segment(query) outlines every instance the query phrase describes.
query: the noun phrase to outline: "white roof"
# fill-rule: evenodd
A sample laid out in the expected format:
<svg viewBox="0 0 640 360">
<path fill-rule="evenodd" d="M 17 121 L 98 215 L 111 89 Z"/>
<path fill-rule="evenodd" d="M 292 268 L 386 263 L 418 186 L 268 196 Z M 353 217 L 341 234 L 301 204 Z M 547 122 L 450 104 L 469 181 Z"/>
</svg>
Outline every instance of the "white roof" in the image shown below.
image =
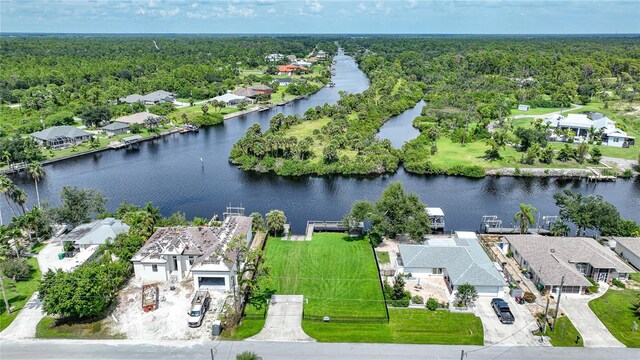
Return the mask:
<svg viewBox="0 0 640 360">
<path fill-rule="evenodd" d="M 627 133 L 619 129 L 615 128 L 608 128 L 604 130 L 604 132 L 605 134 L 610 137 L 627 137 Z"/>
<path fill-rule="evenodd" d="M 227 103 L 231 101 L 245 100 L 246 98 L 247 97 L 237 95 L 232 93 L 226 93 L 226 94 L 219 96 L 213 98 L 213 100 L 219 101 Z"/>
<path fill-rule="evenodd" d="M 548 125 L 553 128 L 557 127 L 560 121 L 561 120 L 565 118 L 562 115 L 558 114 L 553 114 L 544 118 L 542 122 L 543 125 Z"/>
<path fill-rule="evenodd" d="M 593 125 L 595 129 L 600 129 L 604 128 L 609 129 L 615 129 L 615 122 L 610 119 L 607 117 L 603 117 L 601 118 L 593 121 Z"/>
<path fill-rule="evenodd" d="M 580 128 L 587 129 L 591 128 L 593 125 L 593 121 L 588 118 L 586 114 L 568 114 L 566 118 L 559 120 L 559 126 Z"/>
<path fill-rule="evenodd" d="M 152 113 L 145 111 L 143 112 L 121 117 L 114 120 L 116 122 L 130 124 L 144 124 L 144 122 L 148 117 L 159 118 L 161 117 Z"/>
<path fill-rule="evenodd" d="M 129 230 L 129 226 L 121 221 L 113 218 L 106 218 L 102 220 L 97 220 L 87 224 L 82 224 L 75 228 L 68 234 L 64 238 L 65 241 L 72 241 L 77 244 L 88 245 L 96 245 L 105 244 L 107 239 L 114 239 L 118 234 L 130 231 Z"/>
<path fill-rule="evenodd" d="M 442 209 L 440 208 L 432 207 L 428 207 L 424 209 L 426 210 L 426 211 L 429 216 L 444 216 L 444 213 Z"/>
</svg>

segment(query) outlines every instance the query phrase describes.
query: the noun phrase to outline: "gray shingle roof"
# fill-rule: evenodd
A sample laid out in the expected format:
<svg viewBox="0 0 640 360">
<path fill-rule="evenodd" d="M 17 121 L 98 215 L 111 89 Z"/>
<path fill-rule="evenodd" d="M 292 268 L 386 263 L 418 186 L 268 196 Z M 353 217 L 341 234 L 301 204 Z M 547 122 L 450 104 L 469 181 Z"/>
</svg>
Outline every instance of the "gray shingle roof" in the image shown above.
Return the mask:
<svg viewBox="0 0 640 360">
<path fill-rule="evenodd" d="M 130 124 L 144 124 L 144 121 L 149 117 L 151 117 L 160 118 L 161 116 L 156 115 L 146 111 L 138 113 L 121 117 L 114 120 L 116 122 Z"/>
<path fill-rule="evenodd" d="M 456 286 L 467 283 L 477 286 L 505 286 L 506 282 L 482 248 L 475 237 L 471 238 L 465 233 L 461 233 L 454 239 L 437 239 L 429 240 L 423 245 L 398 245 L 404 268 L 443 268 L 447 271 L 452 285 Z"/>
<path fill-rule="evenodd" d="M 86 131 L 76 128 L 72 126 L 64 125 L 66 126 L 56 126 L 44 129 L 44 130 L 36 132 L 30 134 L 31 136 L 44 141 L 52 140 L 56 138 L 63 137 L 76 138 L 88 136 L 91 136 L 92 134 Z"/>
<path fill-rule="evenodd" d="M 146 101 L 158 102 L 167 98 L 176 96 L 174 94 L 167 91 L 162 90 L 158 90 L 151 93 L 144 96 L 143 95 L 143 100 Z"/>
<path fill-rule="evenodd" d="M 635 254 L 635 255 L 640 257 L 640 238 L 636 237 L 613 237 L 613 238 L 616 242 Z"/>
<path fill-rule="evenodd" d="M 566 286 L 589 286 L 590 284 L 575 266 L 576 263 L 589 263 L 593 268 L 614 269 L 618 272 L 627 273 L 634 273 L 632 269 L 621 261 L 612 251 L 599 244 L 594 239 L 579 237 L 552 237 L 536 235 L 510 235 L 502 237 L 511 245 L 513 252 L 517 251 L 529 264 L 528 266 L 539 276 L 545 285 L 559 285 L 564 274 Z"/>
<path fill-rule="evenodd" d="M 102 130 L 111 131 L 128 129 L 129 127 L 129 125 L 125 123 L 115 122 L 112 123 L 107 125 L 101 128 Z"/>
</svg>

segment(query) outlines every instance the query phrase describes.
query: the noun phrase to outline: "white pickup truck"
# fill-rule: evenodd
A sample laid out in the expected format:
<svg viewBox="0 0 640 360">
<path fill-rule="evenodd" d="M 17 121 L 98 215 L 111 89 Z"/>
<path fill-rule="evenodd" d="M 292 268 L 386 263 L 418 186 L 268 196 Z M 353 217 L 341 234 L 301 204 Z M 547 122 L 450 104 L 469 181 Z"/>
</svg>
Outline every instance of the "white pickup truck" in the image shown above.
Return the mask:
<svg viewBox="0 0 640 360">
<path fill-rule="evenodd" d="M 210 296 L 208 291 L 197 291 L 192 301 L 191 309 L 188 313 L 189 317 L 188 322 L 189 327 L 197 327 L 201 326 L 203 320 L 206 312 L 210 305 Z"/>
</svg>

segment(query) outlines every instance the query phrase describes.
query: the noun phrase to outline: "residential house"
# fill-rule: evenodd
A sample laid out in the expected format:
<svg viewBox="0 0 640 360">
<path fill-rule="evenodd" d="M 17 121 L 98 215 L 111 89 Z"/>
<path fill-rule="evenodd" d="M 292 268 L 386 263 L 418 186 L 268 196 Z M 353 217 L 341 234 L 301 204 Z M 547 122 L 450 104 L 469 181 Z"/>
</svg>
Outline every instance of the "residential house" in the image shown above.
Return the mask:
<svg viewBox="0 0 640 360">
<path fill-rule="evenodd" d="M 226 104 L 228 106 L 236 105 L 240 103 L 240 102 L 244 102 L 251 103 L 251 100 L 244 96 L 240 96 L 232 93 L 227 93 L 213 98 L 212 100 L 222 102 Z"/>
<path fill-rule="evenodd" d="M 586 114 L 569 114 L 566 116 L 559 120 L 558 127 L 563 130 L 569 130 L 573 132 L 576 137 L 587 137 L 591 128 L 593 127 L 593 121 L 588 118 Z"/>
<path fill-rule="evenodd" d="M 328 56 L 326 52 L 322 50 L 319 50 L 316 54 L 315 56 L 319 59 L 323 59 L 327 57 Z"/>
<path fill-rule="evenodd" d="M 265 58 L 264 58 L 266 62 L 276 62 L 283 61 L 285 57 L 283 54 L 275 53 L 267 55 Z"/>
<path fill-rule="evenodd" d="M 128 103 L 130 104 L 138 102 L 147 105 L 154 105 L 166 102 L 173 103 L 176 98 L 176 94 L 163 90 L 159 90 L 153 92 L 146 95 L 133 94 L 119 99 L 120 103 Z"/>
<path fill-rule="evenodd" d="M 296 55 L 287 55 L 286 57 L 289 62 L 295 62 L 297 59 Z"/>
<path fill-rule="evenodd" d="M 553 237 L 537 235 L 508 235 L 501 237 L 503 244 L 502 249 L 505 254 L 511 253 L 516 262 L 526 271 L 526 275 L 541 288 L 548 292 L 557 293 L 564 277 L 563 293 L 584 294 L 587 287 L 592 286 L 587 277 L 603 282 L 609 282 L 613 279 L 626 279 L 629 273 L 636 272 L 618 258 L 612 251 L 590 238 L 578 237 Z"/>
<path fill-rule="evenodd" d="M 56 126 L 47 128 L 30 134 L 39 144 L 52 149 L 60 149 L 76 145 L 90 139 L 93 135 L 93 134 L 75 127 L 66 125 L 61 126 Z"/>
<path fill-rule="evenodd" d="M 153 282 L 162 281 L 177 282 L 192 276 L 195 288 L 199 290 L 231 290 L 235 285 L 236 264 L 232 261 L 228 261 L 235 255 L 226 247 L 232 238 L 244 235 L 249 244 L 252 239 L 252 218 L 244 216 L 232 215 L 226 217 L 221 226 L 187 226 L 160 228 L 148 239 L 140 250 L 133 256 L 132 261 L 136 278 L 141 279 L 145 282 Z"/>
<path fill-rule="evenodd" d="M 112 123 L 107 125 L 101 128 L 101 131 L 110 136 L 112 136 L 127 133 L 129 132 L 129 124 L 125 123 L 118 122 L 114 122 Z"/>
<path fill-rule="evenodd" d="M 158 120 L 162 119 L 162 116 L 156 115 L 146 111 L 141 112 L 134 114 L 125 116 L 115 119 L 114 122 L 121 123 L 129 125 L 136 124 L 144 126 L 145 124 L 145 120 L 149 118 L 153 118 Z"/>
<path fill-rule="evenodd" d="M 308 69 L 307 67 L 291 64 L 289 65 L 283 65 L 279 66 L 278 71 L 278 75 L 286 75 L 291 76 L 296 72 L 306 73 Z"/>
<path fill-rule="evenodd" d="M 292 79 L 288 77 L 286 78 L 278 78 L 273 80 L 273 83 L 278 83 L 279 86 L 285 86 L 290 84 L 292 80 Z"/>
<path fill-rule="evenodd" d="M 613 239 L 616 243 L 615 247 L 615 251 L 619 256 L 627 261 L 637 269 L 640 269 L 640 238 L 636 237 L 613 237 Z"/>
<path fill-rule="evenodd" d="M 560 137 L 555 133 L 557 129 L 568 129 L 574 132 L 576 140 L 581 140 L 594 136 L 593 132 L 595 131 L 596 140 L 600 140 L 602 145 L 627 148 L 635 143 L 635 138 L 629 135 L 624 131 L 616 127 L 615 122 L 599 113 L 590 113 L 594 119 L 589 119 L 586 114 L 569 114 L 566 118 L 559 114 L 554 114 L 547 117 L 542 121 L 542 125 L 546 125 L 551 129 L 549 139 L 552 140 L 566 140 Z"/>
<path fill-rule="evenodd" d="M 451 294 L 455 294 L 458 286 L 468 283 L 474 286 L 480 296 L 502 296 L 506 288 L 506 281 L 496 266 L 489 258 L 480 245 L 475 233 L 469 232 L 457 231 L 452 238 L 429 238 L 421 245 L 398 245 L 399 257 L 396 261 L 396 273 L 411 274 L 412 277 L 443 277 Z"/>
<path fill-rule="evenodd" d="M 258 93 L 258 95 L 266 95 L 269 97 L 271 97 L 272 91 L 271 87 L 262 84 L 258 85 L 255 85 L 248 88 Z"/>
<path fill-rule="evenodd" d="M 132 94 L 125 97 L 119 99 L 119 102 L 124 103 L 132 104 L 138 102 L 143 103 L 143 100 L 144 96 L 139 94 Z"/>
<path fill-rule="evenodd" d="M 238 96 L 242 96 L 246 98 L 253 99 L 255 100 L 259 94 L 259 92 L 252 89 L 248 87 L 243 87 L 245 88 L 236 88 L 234 92 L 234 94 Z"/>
<path fill-rule="evenodd" d="M 310 68 L 313 64 L 310 62 L 302 60 L 298 60 L 294 62 L 291 64 L 301 67 Z"/>
<path fill-rule="evenodd" d="M 100 220 L 96 220 L 86 224 L 82 224 L 76 227 L 69 233 L 61 237 L 61 243 L 71 242 L 82 250 L 85 250 L 92 246 L 97 246 L 106 244 L 107 240 L 114 240 L 117 235 L 123 233 L 127 233 L 131 227 L 120 220 L 112 218 L 107 218 Z"/>
</svg>

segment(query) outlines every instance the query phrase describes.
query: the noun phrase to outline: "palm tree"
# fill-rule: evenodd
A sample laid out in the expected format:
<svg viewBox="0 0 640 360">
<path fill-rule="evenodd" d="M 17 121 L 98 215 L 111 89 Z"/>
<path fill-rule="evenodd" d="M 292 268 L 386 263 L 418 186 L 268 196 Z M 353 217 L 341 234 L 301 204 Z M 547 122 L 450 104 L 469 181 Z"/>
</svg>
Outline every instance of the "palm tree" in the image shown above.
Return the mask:
<svg viewBox="0 0 640 360">
<path fill-rule="evenodd" d="M 16 216 L 16 214 L 12 206 L 11 201 L 9 195 L 12 191 L 12 190 L 15 186 L 9 177 L 5 174 L 0 174 L 0 191 L 4 196 L 10 209 L 14 216 Z M 0 225 L 2 225 L 2 216 L 0 211 Z"/>
<path fill-rule="evenodd" d="M 275 235 L 283 231 L 286 221 L 286 217 L 283 211 L 277 210 L 273 210 L 266 214 L 266 219 L 267 225 L 269 229 Z"/>
<path fill-rule="evenodd" d="M 520 229 L 520 234 L 524 234 L 527 231 L 528 225 L 534 225 L 535 221 L 534 214 L 538 212 L 536 208 L 528 204 L 521 203 L 519 207 L 520 207 L 520 211 L 514 215 L 514 221 L 519 223 Z"/>
<path fill-rule="evenodd" d="M 37 198 L 37 205 L 39 209 L 41 206 L 38 185 L 39 181 L 43 179 L 46 175 L 44 168 L 39 162 L 34 162 L 30 163 L 27 169 L 27 173 L 34 179 Z"/>
<path fill-rule="evenodd" d="M 18 187 L 14 186 L 9 195 L 13 202 L 18 205 L 21 209 L 23 214 L 27 212 L 25 205 L 27 201 L 27 196 L 26 192 L 22 189 Z"/>
</svg>

